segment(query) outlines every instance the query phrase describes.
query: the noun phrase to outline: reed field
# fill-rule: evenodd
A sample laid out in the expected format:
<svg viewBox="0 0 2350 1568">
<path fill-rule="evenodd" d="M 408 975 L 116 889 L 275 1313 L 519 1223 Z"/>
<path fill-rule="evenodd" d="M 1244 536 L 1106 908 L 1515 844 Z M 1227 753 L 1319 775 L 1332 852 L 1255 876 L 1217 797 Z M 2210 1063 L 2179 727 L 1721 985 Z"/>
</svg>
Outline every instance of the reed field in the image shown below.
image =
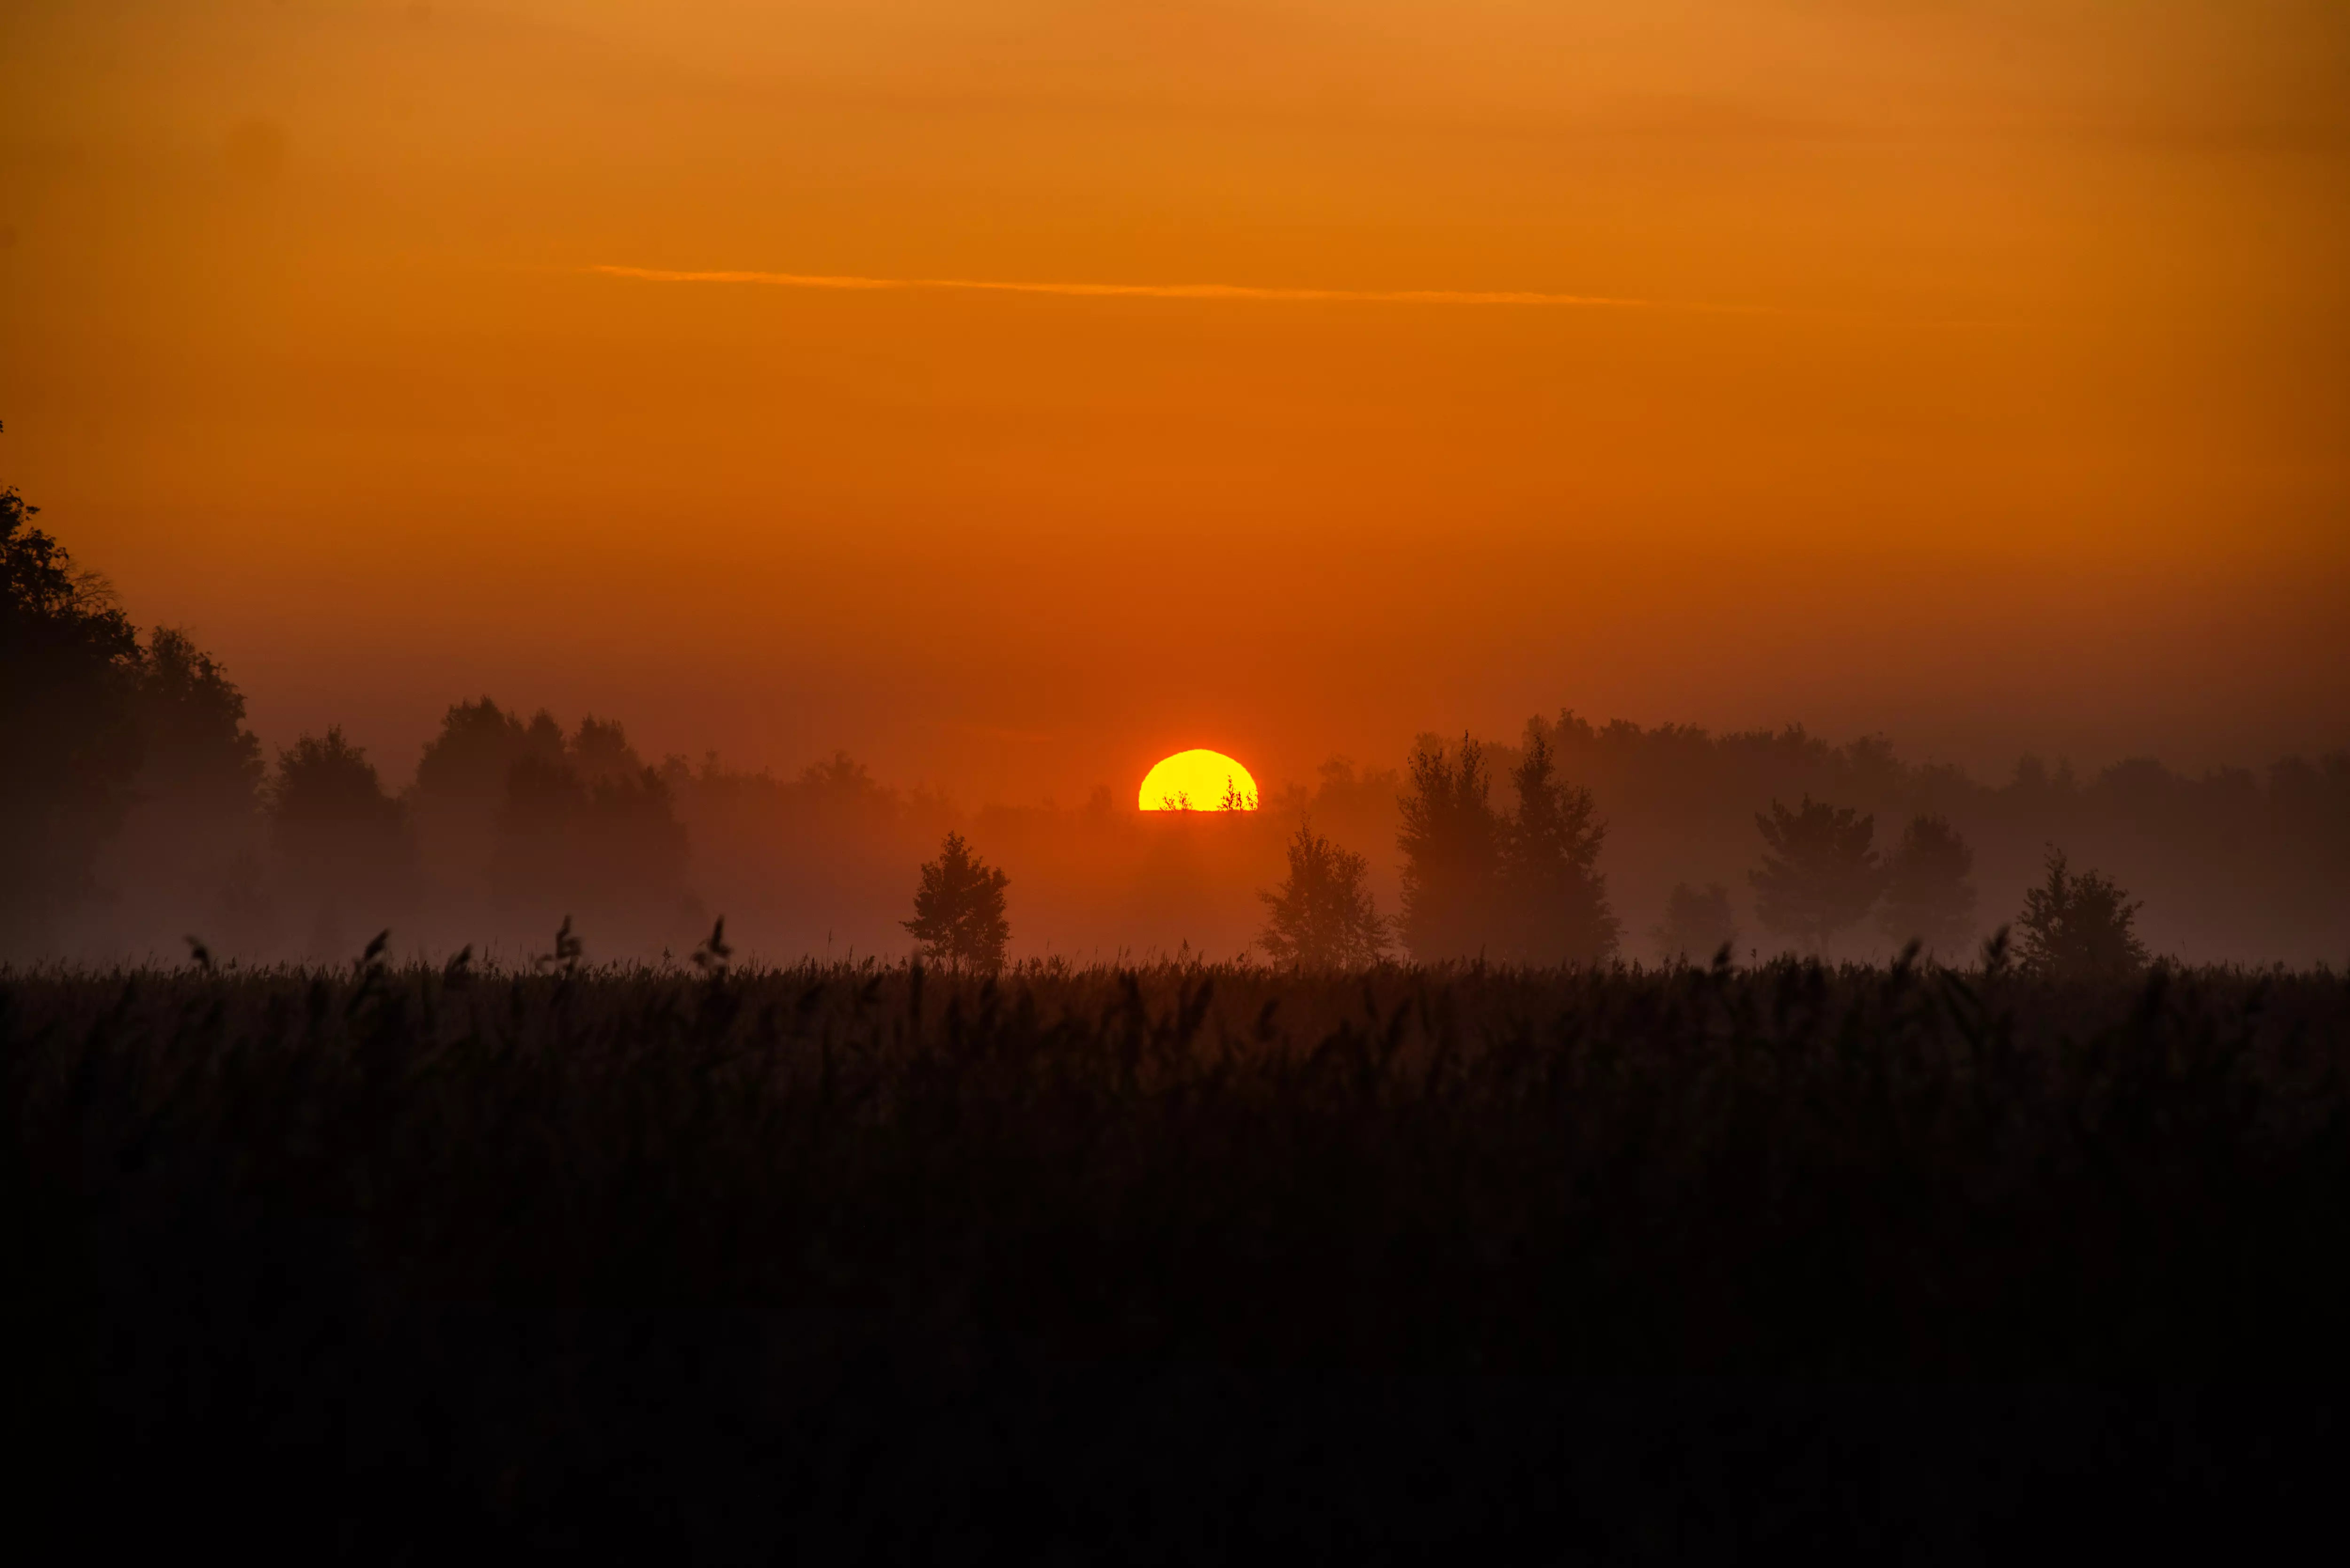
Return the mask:
<svg viewBox="0 0 2350 1568">
<path fill-rule="evenodd" d="M 903 965 L 744 970 L 695 969 L 0 971 L 18 1479 L 26 1500 L 92 1543 L 162 1547 L 212 1538 L 380 1560 L 470 1549 L 733 1558 L 1188 1560 L 1248 1547 L 1386 1559 L 1531 1541 L 1546 1555 L 1648 1561 L 1801 1547 L 1905 1560 L 2250 1542 L 2314 1516 L 2338 1477 L 2350 1318 L 2350 981 L 2334 972 L 2169 968 L 2100 982 L 1918 964 L 1564 970 L 1019 966 L 993 976 Z"/>
</svg>

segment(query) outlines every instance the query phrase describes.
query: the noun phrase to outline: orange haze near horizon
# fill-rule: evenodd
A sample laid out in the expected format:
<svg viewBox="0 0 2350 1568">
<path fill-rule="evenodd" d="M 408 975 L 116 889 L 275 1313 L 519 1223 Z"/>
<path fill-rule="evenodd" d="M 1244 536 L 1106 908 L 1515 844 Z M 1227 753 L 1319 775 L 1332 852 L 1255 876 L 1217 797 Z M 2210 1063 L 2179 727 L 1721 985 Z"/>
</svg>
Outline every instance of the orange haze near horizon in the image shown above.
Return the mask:
<svg viewBox="0 0 2350 1568">
<path fill-rule="evenodd" d="M 1206 734 L 1277 784 L 1336 752 L 1392 766 L 1417 731 L 1513 735 L 1529 712 L 1864 732 L 1997 776 L 2019 752 L 2247 764 L 2350 739 L 2350 10 L 2321 0 L 889 0 L 277 4 L 25 1 L 0 15 L 0 483 L 15 483 L 141 624 L 184 624 L 228 663 L 268 742 L 340 722 L 400 783 L 448 702 L 472 696 L 622 719 L 639 746 L 788 768 L 845 746 L 891 781 L 1003 801 L 1132 790 L 1154 759 Z"/>
</svg>

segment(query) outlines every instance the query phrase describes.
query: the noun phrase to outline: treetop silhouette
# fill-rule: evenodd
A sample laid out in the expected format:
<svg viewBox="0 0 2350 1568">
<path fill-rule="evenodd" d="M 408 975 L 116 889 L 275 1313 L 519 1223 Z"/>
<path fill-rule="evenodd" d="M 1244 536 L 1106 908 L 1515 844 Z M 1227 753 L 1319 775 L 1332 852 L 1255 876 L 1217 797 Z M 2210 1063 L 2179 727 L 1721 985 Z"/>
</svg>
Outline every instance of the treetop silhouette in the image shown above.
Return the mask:
<svg viewBox="0 0 2350 1568">
<path fill-rule="evenodd" d="M 1511 957 L 1535 964 L 1602 962 L 1616 953 L 1621 927 L 1606 901 L 1606 878 L 1596 865 L 1607 835 L 1606 825 L 1597 822 L 1592 792 L 1559 778 L 1553 750 L 1539 722 L 1529 722 L 1523 757 L 1511 774 L 1517 799 L 1514 817 L 1503 824 L 1499 836 L 1503 890 L 1508 922 L 1505 946 Z"/>
<path fill-rule="evenodd" d="M 30 522 L 38 513 L 12 487 L 0 492 L 0 859 L 13 886 L 0 903 L 0 950 L 37 943 L 49 923 L 88 890 L 93 857 L 119 829 L 130 806 L 141 749 L 131 707 L 140 675 L 140 649 L 134 629 L 102 577 L 79 567 L 59 541 Z"/>
<path fill-rule="evenodd" d="M 1288 875 L 1277 891 L 1260 891 L 1258 897 L 1268 908 L 1267 922 L 1257 941 L 1274 962 L 1304 969 L 1356 968 L 1378 962 L 1388 945 L 1388 925 L 1367 886 L 1367 858 L 1336 846 L 1302 820 L 1287 848 Z"/>
<path fill-rule="evenodd" d="M 2072 873 L 2064 851 L 2051 846 L 2044 863 L 2046 876 L 2040 885 L 2026 891 L 2025 909 L 2018 923 L 2021 934 L 2019 957 L 2027 971 L 2086 979 L 2124 978 L 2141 971 L 2149 956 L 2135 929 L 2136 915 L 2141 907 L 2110 878 L 2095 870 Z"/>
<path fill-rule="evenodd" d="M 1887 865 L 1884 900 L 1877 916 L 1881 933 L 1898 944 L 1916 939 L 1926 951 L 1949 959 L 1962 957 L 1972 947 L 1977 891 L 1969 878 L 1975 860 L 1970 846 L 1946 817 L 1937 814 L 1920 814 L 1911 820 Z"/>
<path fill-rule="evenodd" d="M 932 958 L 989 970 L 1002 967 L 1011 930 L 1004 905 L 1009 876 L 980 860 L 960 833 L 950 831 L 942 841 L 941 857 L 921 866 L 913 919 L 900 922 Z"/>
<path fill-rule="evenodd" d="M 1886 879 L 1882 860 L 1872 846 L 1874 817 L 1861 815 L 1855 808 L 1833 806 L 1807 796 L 1792 811 L 1776 799 L 1754 818 L 1767 849 L 1762 867 L 1749 874 L 1757 896 L 1756 916 L 1767 929 L 1799 940 L 1814 953 L 1825 952 L 1835 932 L 1860 921 L 1875 903 Z"/>
<path fill-rule="evenodd" d="M 1465 732 L 1456 752 L 1433 735 L 1422 735 L 1407 763 L 1409 791 L 1399 799 L 1401 825 L 1397 843 L 1403 855 L 1401 937 L 1414 958 L 1421 961 L 1477 955 L 1488 946 L 1499 863 L 1500 830 L 1489 803 L 1490 781 L 1481 743 Z"/>
</svg>

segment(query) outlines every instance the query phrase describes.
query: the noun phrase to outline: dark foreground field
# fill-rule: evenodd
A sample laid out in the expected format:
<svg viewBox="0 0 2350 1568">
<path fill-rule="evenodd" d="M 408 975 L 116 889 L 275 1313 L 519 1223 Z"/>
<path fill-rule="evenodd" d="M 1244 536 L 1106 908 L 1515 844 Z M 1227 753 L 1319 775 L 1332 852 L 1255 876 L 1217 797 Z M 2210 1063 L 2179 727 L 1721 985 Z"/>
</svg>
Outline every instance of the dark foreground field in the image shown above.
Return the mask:
<svg viewBox="0 0 2350 1568">
<path fill-rule="evenodd" d="M 1400 971 L 1319 980 L 1231 970 L 1025 973 L 995 982 L 899 970 L 473 979 L 423 972 L 2 976 L 14 1488 L 89 1542 L 221 1538 L 317 1554 L 409 1557 L 494 1546 L 670 1555 L 1153 1560 L 1274 1542 L 1311 1556 L 1413 1557 L 1520 1531 L 1544 1554 L 1664 1559 L 1800 1544 L 1944 1562 L 2053 1548 L 2244 1547 L 2330 1516 L 2343 1471 L 2350 1327 L 2350 985 L 2333 976 L 2177 971 L 2119 986 L 1787 965 L 1749 971 L 1570 974 Z"/>
</svg>

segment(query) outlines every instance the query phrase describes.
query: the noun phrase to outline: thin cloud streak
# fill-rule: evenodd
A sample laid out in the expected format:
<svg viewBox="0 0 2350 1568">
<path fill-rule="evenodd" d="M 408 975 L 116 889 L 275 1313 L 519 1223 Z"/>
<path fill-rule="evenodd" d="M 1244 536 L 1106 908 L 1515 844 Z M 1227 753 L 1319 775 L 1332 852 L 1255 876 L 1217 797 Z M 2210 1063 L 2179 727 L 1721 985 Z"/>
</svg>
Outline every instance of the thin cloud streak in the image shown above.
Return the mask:
<svg viewBox="0 0 2350 1568">
<path fill-rule="evenodd" d="M 678 271 L 598 264 L 587 270 L 611 276 L 651 282 L 743 284 L 797 288 L 852 291 L 910 290 L 958 290 L 1035 294 L 1083 297 L 1138 297 L 1214 301 L 1313 302 L 1656 308 L 1660 303 L 1643 299 L 1512 291 L 1410 290 L 1353 290 L 1267 287 L 1216 284 L 1157 285 L 1031 282 L 957 279 L 899 279 L 737 271 Z"/>
</svg>

